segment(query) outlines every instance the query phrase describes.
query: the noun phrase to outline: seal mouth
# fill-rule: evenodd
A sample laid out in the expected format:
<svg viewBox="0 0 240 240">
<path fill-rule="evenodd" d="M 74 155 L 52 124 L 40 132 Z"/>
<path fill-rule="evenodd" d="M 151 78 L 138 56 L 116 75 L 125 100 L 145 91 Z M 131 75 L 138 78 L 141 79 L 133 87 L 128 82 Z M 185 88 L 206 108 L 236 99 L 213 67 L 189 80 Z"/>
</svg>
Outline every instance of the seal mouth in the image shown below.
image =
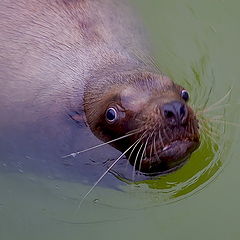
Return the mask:
<svg viewBox="0 0 240 240">
<path fill-rule="evenodd" d="M 147 174 L 156 175 L 168 173 L 176 170 L 184 165 L 184 164 L 189 158 L 194 150 L 198 148 L 199 144 L 199 141 L 192 141 L 188 139 L 182 140 L 176 140 L 160 148 L 160 146 L 156 146 L 157 151 L 153 151 L 151 144 L 148 146 L 145 157 L 140 160 L 137 160 L 137 169 L 142 172 Z"/>
<path fill-rule="evenodd" d="M 192 148 L 195 142 L 194 142 L 187 140 L 177 140 L 165 146 L 164 147 L 163 149 L 156 153 L 160 159 L 169 161 L 176 161 L 177 159 L 185 157 L 186 153 L 193 149 Z"/>
</svg>

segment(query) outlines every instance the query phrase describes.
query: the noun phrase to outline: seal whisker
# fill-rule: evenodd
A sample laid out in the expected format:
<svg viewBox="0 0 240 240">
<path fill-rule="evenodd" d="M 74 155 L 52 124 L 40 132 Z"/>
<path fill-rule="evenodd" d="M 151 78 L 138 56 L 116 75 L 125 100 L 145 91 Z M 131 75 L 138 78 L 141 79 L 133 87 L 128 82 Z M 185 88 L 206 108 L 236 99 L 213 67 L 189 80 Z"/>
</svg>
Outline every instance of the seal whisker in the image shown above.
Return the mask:
<svg viewBox="0 0 240 240">
<path fill-rule="evenodd" d="M 159 127 L 158 134 L 159 138 L 162 148 L 164 147 L 163 139 L 161 133 L 160 129 L 162 128 L 160 128 L 161 126 L 159 123 Z"/>
<path fill-rule="evenodd" d="M 195 132 L 194 129 L 193 122 L 191 120 L 189 126 L 190 124 L 190 132 L 194 133 Z"/>
<path fill-rule="evenodd" d="M 213 119 L 219 120 L 217 119 L 222 120 L 224 116 L 225 115 L 215 115 L 217 116 L 213 116 L 212 118 L 208 118 L 206 119 L 203 117 L 198 119 L 201 121 L 207 121 Z"/>
<path fill-rule="evenodd" d="M 201 126 L 201 127 L 205 133 L 205 135 L 203 134 L 204 139 L 206 140 L 206 136 L 207 136 L 217 145 L 218 145 L 216 139 L 214 138 L 219 138 L 221 134 L 218 129 L 215 128 L 212 123 L 204 119 L 201 120 L 204 122 L 200 122 Z"/>
<path fill-rule="evenodd" d="M 150 152 L 149 156 L 149 160 L 151 163 L 152 158 L 153 148 L 153 144 L 151 144 Z M 152 131 L 151 138 L 153 134 L 153 133 Z"/>
<path fill-rule="evenodd" d="M 153 151 L 153 144 L 151 144 L 150 152 L 149 156 L 149 160 L 151 164 L 151 160 Z M 152 138 L 154 133 L 154 130 L 153 130 L 150 136 L 150 138 Z M 155 126 L 155 128 L 157 124 L 156 122 Z M 152 141 L 153 143 L 153 140 Z"/>
<path fill-rule="evenodd" d="M 191 136 L 192 130 L 193 121 L 189 121 L 189 123 L 186 129 L 186 134 L 185 132 L 186 136 L 190 134 Z M 194 132 L 195 134 L 195 131 Z"/>
<path fill-rule="evenodd" d="M 218 132 L 220 130 L 218 129 L 212 124 L 214 122 L 210 121 L 216 119 L 217 120 L 220 118 L 216 118 L 204 119 L 205 118 L 201 119 L 199 123 L 202 125 L 200 126 L 208 129 L 210 128 L 214 130 L 214 132 Z M 203 124 L 205 123 L 208 125 Z"/>
<path fill-rule="evenodd" d="M 149 136 L 146 141 L 142 154 L 139 165 L 139 171 L 141 171 L 141 167 L 143 158 L 145 153 L 146 153 L 146 147 L 147 147 L 150 136 Z"/>
<path fill-rule="evenodd" d="M 214 138 L 213 133 L 212 131 L 205 128 L 204 131 L 207 137 L 209 137 L 211 140 L 212 142 L 213 140 L 214 144 L 218 146 L 220 144 L 218 144 L 216 139 Z M 215 137 L 220 137 L 217 135 L 215 135 Z M 205 139 L 206 141 L 206 137 L 203 135 Z"/>
<path fill-rule="evenodd" d="M 89 190 L 83 197 L 81 201 L 80 201 L 77 209 L 79 209 L 84 201 L 87 197 L 93 190 L 97 185 L 104 177 L 116 164 L 132 147 L 137 143 L 135 141 L 132 145 L 119 156 L 107 169 L 99 178 Z"/>
<path fill-rule="evenodd" d="M 230 104 L 226 104 L 228 103 L 220 105 L 210 108 L 211 109 L 208 108 L 197 112 L 196 115 L 198 116 L 205 113 L 209 113 L 216 110 L 229 106 L 230 106 Z"/>
<path fill-rule="evenodd" d="M 63 156 L 61 157 L 63 158 L 72 157 L 76 157 L 76 155 L 98 148 L 106 145 L 110 143 L 112 143 L 116 141 L 120 140 L 133 135 L 138 133 L 142 131 L 140 129 L 139 131 L 135 131 L 134 133 L 134 131 L 130 133 L 115 139 L 111 140 L 107 142 L 102 143 L 100 144 L 86 149 L 73 153 Z"/>
<path fill-rule="evenodd" d="M 215 110 L 214 108 L 218 109 L 219 108 L 224 107 L 224 105 L 219 106 L 219 104 L 220 104 L 227 99 L 227 98 L 230 94 L 232 90 L 232 87 L 223 97 L 216 102 L 204 109 L 196 112 L 196 116 L 197 115 L 200 113 L 205 113 L 211 111 L 213 110 L 211 109 Z"/>
<path fill-rule="evenodd" d="M 216 132 L 219 130 L 212 124 L 213 122 L 218 120 L 223 121 L 224 121 L 223 117 L 225 116 L 221 115 L 217 115 L 212 118 L 204 119 L 206 118 L 200 118 L 199 120 L 199 124 L 200 122 L 201 126 L 204 126 L 204 122 L 205 123 L 208 125 L 204 127 L 207 127 L 205 128 L 209 127 L 210 124 L 211 129 L 212 129 Z"/>
<path fill-rule="evenodd" d="M 163 128 L 163 132 L 168 142 L 169 140 L 170 142 L 170 139 L 165 129 L 166 128 Z"/>
<path fill-rule="evenodd" d="M 142 134 L 143 135 L 139 137 L 139 138 L 135 143 L 135 145 L 131 151 L 129 156 L 128 159 L 130 160 L 133 153 L 135 149 L 139 143 L 144 137 L 147 131 L 146 131 Z M 129 162 L 128 160 L 125 168 L 125 170 L 126 170 L 128 166 Z"/>
<path fill-rule="evenodd" d="M 136 165 L 137 159 L 140 151 L 143 145 L 144 144 L 142 144 L 139 149 L 134 161 L 133 169 L 132 174 L 132 180 L 134 183 L 134 178 Z M 147 129 L 142 135 L 142 137 L 141 135 L 137 144 L 136 144 L 134 148 L 131 152 L 131 156 L 133 152 L 138 144 L 142 141 L 145 136 L 146 132 L 147 134 Z M 129 158 L 130 160 L 130 157 Z"/>
<path fill-rule="evenodd" d="M 138 156 L 144 144 L 141 144 L 140 148 L 139 149 L 135 158 L 134 165 L 133 166 L 132 177 L 132 181 L 133 183 L 135 179 L 134 175 L 135 177 L 136 167 Z"/>
<path fill-rule="evenodd" d="M 213 130 L 217 132 L 219 130 L 214 126 L 213 126 L 212 122 L 209 121 L 209 119 L 201 119 L 201 121 L 199 123 L 202 129 L 203 128 L 204 129 Z"/>
<path fill-rule="evenodd" d="M 216 128 L 215 130 L 211 124 L 211 127 L 205 126 L 207 125 L 203 125 L 201 126 L 204 132 L 205 131 L 209 133 L 210 133 L 216 137 L 219 137 L 220 134 Z"/>
<path fill-rule="evenodd" d="M 154 148 L 154 152 L 157 157 L 158 161 L 161 162 L 161 159 L 159 158 L 156 146 L 156 136 L 154 136 L 153 141 Z"/>
<path fill-rule="evenodd" d="M 232 125 L 230 126 L 240 127 L 240 123 L 231 122 L 226 120 L 214 119 L 209 119 L 210 122 L 215 122 L 223 124 Z"/>
</svg>

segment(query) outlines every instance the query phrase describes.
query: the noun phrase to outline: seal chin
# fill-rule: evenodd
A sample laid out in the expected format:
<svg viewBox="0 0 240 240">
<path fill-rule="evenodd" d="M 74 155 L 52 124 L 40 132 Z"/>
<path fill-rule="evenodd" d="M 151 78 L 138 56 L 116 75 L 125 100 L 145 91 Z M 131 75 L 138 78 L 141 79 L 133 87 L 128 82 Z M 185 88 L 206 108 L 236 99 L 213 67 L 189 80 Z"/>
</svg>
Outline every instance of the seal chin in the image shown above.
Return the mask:
<svg viewBox="0 0 240 240">
<path fill-rule="evenodd" d="M 186 140 L 177 140 L 165 146 L 157 152 L 151 156 L 150 155 L 145 157 L 138 166 L 138 170 L 149 175 L 156 175 L 165 174 L 174 171 L 183 166 L 186 161 L 188 160 L 191 155 L 192 152 L 198 148 L 199 144 L 199 142 L 192 141 Z"/>
</svg>

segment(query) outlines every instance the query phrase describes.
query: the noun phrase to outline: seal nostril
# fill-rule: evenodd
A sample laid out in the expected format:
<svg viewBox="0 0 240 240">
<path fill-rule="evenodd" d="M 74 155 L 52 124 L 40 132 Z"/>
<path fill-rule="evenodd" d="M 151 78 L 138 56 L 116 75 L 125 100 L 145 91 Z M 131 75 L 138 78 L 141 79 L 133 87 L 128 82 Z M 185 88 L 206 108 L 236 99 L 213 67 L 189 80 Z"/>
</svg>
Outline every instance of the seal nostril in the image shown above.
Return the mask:
<svg viewBox="0 0 240 240">
<path fill-rule="evenodd" d="M 187 118 L 188 112 L 186 107 L 185 104 L 179 101 L 172 101 L 174 102 L 167 103 L 162 106 L 163 114 L 166 119 L 171 121 L 172 123 L 177 125 L 178 124 L 183 124 Z"/>
<path fill-rule="evenodd" d="M 164 116 L 167 118 L 173 118 L 174 117 L 174 113 L 172 111 L 168 110 L 164 110 Z"/>
</svg>

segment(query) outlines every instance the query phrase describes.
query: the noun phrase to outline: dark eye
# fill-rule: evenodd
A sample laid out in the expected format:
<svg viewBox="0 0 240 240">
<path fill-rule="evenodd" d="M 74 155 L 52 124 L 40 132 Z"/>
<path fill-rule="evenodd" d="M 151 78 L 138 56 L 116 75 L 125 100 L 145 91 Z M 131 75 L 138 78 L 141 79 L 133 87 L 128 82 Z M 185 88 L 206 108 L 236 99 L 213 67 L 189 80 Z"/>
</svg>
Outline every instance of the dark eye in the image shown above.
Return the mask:
<svg viewBox="0 0 240 240">
<path fill-rule="evenodd" d="M 112 108 L 108 108 L 106 112 L 106 120 L 111 123 L 115 122 L 117 119 L 117 112 L 115 108 L 111 107 Z"/>
<path fill-rule="evenodd" d="M 188 91 L 186 90 L 182 90 L 181 95 L 182 99 L 186 101 L 187 102 L 188 101 L 190 97 Z"/>
</svg>

